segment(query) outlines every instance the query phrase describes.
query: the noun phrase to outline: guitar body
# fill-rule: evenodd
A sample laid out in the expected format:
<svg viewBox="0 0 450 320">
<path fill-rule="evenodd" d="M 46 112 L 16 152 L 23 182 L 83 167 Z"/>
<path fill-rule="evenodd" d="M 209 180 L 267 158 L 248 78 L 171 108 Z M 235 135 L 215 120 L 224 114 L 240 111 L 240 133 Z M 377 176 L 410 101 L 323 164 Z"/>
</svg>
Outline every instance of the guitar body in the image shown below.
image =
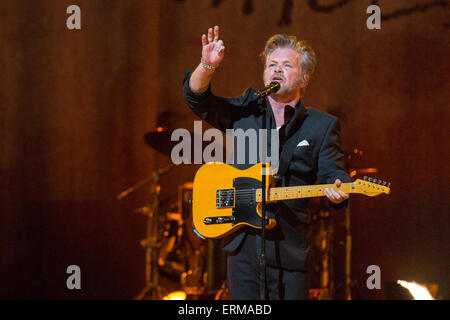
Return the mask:
<svg viewBox="0 0 450 320">
<path fill-rule="evenodd" d="M 200 168 L 197 172 L 194 180 L 193 193 L 193 222 L 195 230 L 201 237 L 208 238 L 220 238 L 228 235 L 240 228 L 246 225 L 256 228 L 261 228 L 261 203 L 256 201 L 254 192 L 248 191 L 261 188 L 261 181 L 262 163 L 257 164 L 245 170 L 240 170 L 232 166 L 222 163 L 207 163 Z M 274 227 L 276 223 L 275 219 L 266 219 L 266 229 L 270 229 Z M 273 180 L 272 176 L 266 176 L 266 187 L 268 188 Z"/>
</svg>

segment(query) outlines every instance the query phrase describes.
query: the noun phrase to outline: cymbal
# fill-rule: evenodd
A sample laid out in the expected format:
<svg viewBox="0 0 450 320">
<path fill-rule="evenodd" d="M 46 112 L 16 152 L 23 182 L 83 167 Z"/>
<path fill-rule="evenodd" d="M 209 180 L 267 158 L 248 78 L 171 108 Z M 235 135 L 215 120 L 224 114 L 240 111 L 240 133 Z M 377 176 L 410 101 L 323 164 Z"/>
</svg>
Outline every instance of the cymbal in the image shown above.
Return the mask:
<svg viewBox="0 0 450 320">
<path fill-rule="evenodd" d="M 155 131 L 151 131 L 145 134 L 144 138 L 147 145 L 153 149 L 166 155 L 170 155 L 172 149 L 176 144 L 178 142 L 171 141 L 171 137 L 173 130 L 169 130 L 168 128 L 162 127 L 158 127 Z"/>
<path fill-rule="evenodd" d="M 157 151 L 163 154 L 170 156 L 173 148 L 174 147 L 181 142 L 179 141 L 171 141 L 171 137 L 174 130 L 169 129 L 165 127 L 157 127 L 156 130 L 148 132 L 144 136 L 145 141 L 148 146 Z M 194 140 L 196 135 L 190 131 L 189 132 L 191 139 L 191 158 L 194 154 Z M 209 141 L 203 141 L 202 137 L 199 138 L 202 140 L 202 151 L 208 144 L 212 143 Z M 222 141 L 219 141 L 220 145 L 222 145 Z M 225 149 L 224 152 L 225 155 Z"/>
</svg>

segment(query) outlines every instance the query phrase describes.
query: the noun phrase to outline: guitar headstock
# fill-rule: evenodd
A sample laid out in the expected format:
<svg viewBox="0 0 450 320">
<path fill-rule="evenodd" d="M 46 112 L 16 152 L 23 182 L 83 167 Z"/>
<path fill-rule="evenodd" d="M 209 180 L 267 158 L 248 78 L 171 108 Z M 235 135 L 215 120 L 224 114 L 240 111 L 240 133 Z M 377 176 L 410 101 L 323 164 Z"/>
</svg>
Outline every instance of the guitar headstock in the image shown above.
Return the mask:
<svg viewBox="0 0 450 320">
<path fill-rule="evenodd" d="M 389 194 L 390 190 L 391 183 L 388 183 L 385 181 L 378 180 L 373 178 L 364 176 L 364 178 L 355 180 L 352 184 L 351 189 L 351 193 L 360 193 L 369 196 L 376 196 L 382 193 Z"/>
</svg>

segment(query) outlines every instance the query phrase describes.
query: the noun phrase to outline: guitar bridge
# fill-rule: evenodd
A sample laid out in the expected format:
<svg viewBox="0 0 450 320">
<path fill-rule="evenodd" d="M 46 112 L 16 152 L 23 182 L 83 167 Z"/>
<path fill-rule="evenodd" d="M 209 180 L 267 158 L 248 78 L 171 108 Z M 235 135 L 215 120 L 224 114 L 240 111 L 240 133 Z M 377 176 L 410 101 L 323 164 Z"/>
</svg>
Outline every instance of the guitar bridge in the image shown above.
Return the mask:
<svg viewBox="0 0 450 320">
<path fill-rule="evenodd" d="M 220 189 L 216 191 L 216 208 L 227 208 L 234 207 L 235 203 L 235 189 Z"/>
<path fill-rule="evenodd" d="M 205 218 L 203 222 L 207 225 L 220 224 L 230 223 L 234 223 L 235 219 L 233 216 L 221 216 L 217 217 L 209 217 Z"/>
</svg>

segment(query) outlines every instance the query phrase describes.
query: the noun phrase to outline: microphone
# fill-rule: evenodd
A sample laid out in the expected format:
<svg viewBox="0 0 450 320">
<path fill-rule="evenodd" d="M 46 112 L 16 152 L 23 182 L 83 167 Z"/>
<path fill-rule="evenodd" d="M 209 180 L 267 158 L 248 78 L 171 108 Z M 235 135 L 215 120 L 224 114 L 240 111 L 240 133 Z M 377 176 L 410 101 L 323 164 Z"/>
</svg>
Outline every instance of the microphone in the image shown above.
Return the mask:
<svg viewBox="0 0 450 320">
<path fill-rule="evenodd" d="M 259 91 L 256 91 L 255 95 L 256 95 L 259 97 L 265 97 L 271 94 L 276 92 L 280 89 L 280 85 L 279 82 L 273 81 L 263 89 Z"/>
</svg>

